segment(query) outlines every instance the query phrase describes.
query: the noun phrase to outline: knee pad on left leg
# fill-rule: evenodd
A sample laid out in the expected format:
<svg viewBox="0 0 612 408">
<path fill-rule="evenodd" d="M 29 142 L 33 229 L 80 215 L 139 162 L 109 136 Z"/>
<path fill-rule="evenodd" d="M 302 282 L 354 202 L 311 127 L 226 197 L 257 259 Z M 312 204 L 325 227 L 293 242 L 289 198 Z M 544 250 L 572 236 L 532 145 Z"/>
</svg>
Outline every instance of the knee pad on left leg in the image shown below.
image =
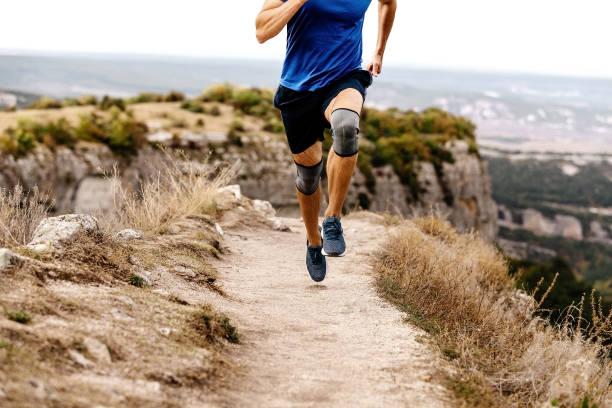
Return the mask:
<svg viewBox="0 0 612 408">
<path fill-rule="evenodd" d="M 297 171 L 296 182 L 296 187 L 302 194 L 307 195 L 312 195 L 317 191 L 321 177 L 321 175 L 323 168 L 323 159 L 319 163 L 313 166 L 305 166 L 301 165 L 296 162 Z"/>
<path fill-rule="evenodd" d="M 347 157 L 353 156 L 358 153 L 359 115 L 352 110 L 339 108 L 333 111 L 331 115 L 333 146 L 334 151 L 338 156 Z"/>
</svg>

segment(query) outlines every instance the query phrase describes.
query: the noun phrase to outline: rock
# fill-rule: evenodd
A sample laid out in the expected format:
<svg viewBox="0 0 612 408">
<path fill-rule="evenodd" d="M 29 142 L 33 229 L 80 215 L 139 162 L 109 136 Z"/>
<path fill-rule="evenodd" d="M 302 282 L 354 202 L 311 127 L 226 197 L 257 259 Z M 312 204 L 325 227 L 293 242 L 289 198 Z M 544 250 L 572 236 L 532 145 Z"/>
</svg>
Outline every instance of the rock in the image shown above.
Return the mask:
<svg viewBox="0 0 612 408">
<path fill-rule="evenodd" d="M 0 270 L 5 269 L 15 264 L 17 257 L 12 251 L 6 248 L 0 248 Z"/>
<path fill-rule="evenodd" d="M 233 195 L 234 193 L 235 198 L 239 200 L 242 199 L 242 194 L 240 185 L 237 184 L 233 185 L 229 185 L 218 189 L 219 192 L 223 192 L 227 191 L 232 193 Z"/>
<path fill-rule="evenodd" d="M 130 322 L 134 320 L 134 318 L 130 316 L 126 313 L 119 309 L 113 309 L 112 308 L 111 313 L 115 319 L 126 322 Z"/>
<path fill-rule="evenodd" d="M 118 239 L 128 241 L 135 240 L 139 240 L 143 239 L 144 235 L 143 232 L 131 229 L 125 229 L 119 232 L 114 236 Z"/>
<path fill-rule="evenodd" d="M 180 275 L 189 277 L 193 278 L 196 277 L 196 273 L 191 269 L 183 266 L 176 266 L 171 270 L 174 272 Z"/>
<path fill-rule="evenodd" d="M 163 289 L 159 288 L 161 289 L 156 289 L 151 292 L 153 292 L 162 296 L 166 296 L 166 297 L 170 295 L 170 294 L 167 290 Z"/>
<path fill-rule="evenodd" d="M 291 230 L 289 226 L 288 226 L 278 218 L 274 218 L 272 222 L 273 222 L 273 229 L 278 231 L 285 232 L 290 232 Z"/>
<path fill-rule="evenodd" d="M 215 228 L 220 235 L 223 236 L 224 234 L 224 232 L 220 225 L 217 223 L 215 223 Z"/>
<path fill-rule="evenodd" d="M 93 368 L 96 365 L 81 354 L 75 350 L 69 350 L 68 353 L 72 360 L 80 366 L 87 369 Z"/>
<path fill-rule="evenodd" d="M 4 397 L 6 396 L 2 389 L 1 388 L 0 391 L 0 399 L 6 398 Z"/>
<path fill-rule="evenodd" d="M 267 218 L 271 218 L 275 217 L 276 213 L 276 212 L 271 203 L 268 201 L 256 199 L 252 202 L 254 210 L 264 215 Z"/>
<path fill-rule="evenodd" d="M 101 342 L 94 338 L 88 337 L 83 340 L 83 344 L 87 349 L 89 353 L 93 356 L 96 361 L 104 363 L 111 363 L 112 361 L 110 353 L 107 346 Z"/>
<path fill-rule="evenodd" d="M 167 337 L 171 334 L 172 330 L 169 328 L 163 327 L 165 328 L 160 328 L 159 331 L 163 336 Z"/>
<path fill-rule="evenodd" d="M 168 144 L 173 141 L 173 135 L 171 132 L 163 131 L 156 131 L 158 132 L 151 133 L 146 136 L 148 141 L 151 143 L 164 144 L 162 145 Z"/>
<path fill-rule="evenodd" d="M 59 248 L 73 242 L 80 233 L 93 234 L 99 230 L 98 221 L 92 216 L 85 214 L 67 214 L 61 216 L 46 218 L 42 220 L 36 229 L 32 241 L 26 246 L 35 251 L 42 251 L 54 248 Z"/>
<path fill-rule="evenodd" d="M 608 232 L 603 227 L 600 222 L 596 221 L 592 221 L 590 224 L 590 234 L 592 238 L 599 239 L 605 239 L 609 237 Z"/>
<path fill-rule="evenodd" d="M 35 378 L 30 378 L 29 381 L 28 381 L 32 388 L 32 394 L 35 398 L 39 400 L 43 400 L 46 399 L 47 395 L 47 391 L 45 385 L 42 381 Z"/>
<path fill-rule="evenodd" d="M 583 240 L 583 234 L 581 222 L 575 217 L 571 216 L 557 214 L 555 217 L 555 227 L 554 234 L 570 239 L 579 240 Z"/>
</svg>

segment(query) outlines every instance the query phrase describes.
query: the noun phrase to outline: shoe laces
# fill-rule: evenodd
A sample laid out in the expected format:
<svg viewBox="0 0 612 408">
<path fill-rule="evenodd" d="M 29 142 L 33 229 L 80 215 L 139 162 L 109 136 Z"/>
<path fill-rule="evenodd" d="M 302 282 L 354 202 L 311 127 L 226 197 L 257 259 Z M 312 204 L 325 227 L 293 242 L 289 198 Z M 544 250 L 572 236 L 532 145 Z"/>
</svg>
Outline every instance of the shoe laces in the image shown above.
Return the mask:
<svg viewBox="0 0 612 408">
<path fill-rule="evenodd" d="M 323 256 L 320 248 L 310 247 L 308 247 L 308 255 L 313 265 L 317 265 L 322 264 L 323 260 Z"/>
<path fill-rule="evenodd" d="M 325 238 L 331 240 L 337 240 L 340 238 L 343 231 L 339 219 L 333 219 L 323 224 L 323 230 Z"/>
</svg>

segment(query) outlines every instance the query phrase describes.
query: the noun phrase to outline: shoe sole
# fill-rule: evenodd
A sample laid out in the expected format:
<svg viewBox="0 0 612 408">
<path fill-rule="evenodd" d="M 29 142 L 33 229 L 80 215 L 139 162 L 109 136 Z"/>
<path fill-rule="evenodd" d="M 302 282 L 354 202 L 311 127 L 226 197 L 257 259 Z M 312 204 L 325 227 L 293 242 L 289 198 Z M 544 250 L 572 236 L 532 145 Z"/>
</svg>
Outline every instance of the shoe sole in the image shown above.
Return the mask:
<svg viewBox="0 0 612 408">
<path fill-rule="evenodd" d="M 324 256 L 335 257 L 344 257 L 346 254 L 346 250 L 342 253 L 332 253 L 328 254 L 324 249 L 322 249 L 322 253 Z"/>
</svg>

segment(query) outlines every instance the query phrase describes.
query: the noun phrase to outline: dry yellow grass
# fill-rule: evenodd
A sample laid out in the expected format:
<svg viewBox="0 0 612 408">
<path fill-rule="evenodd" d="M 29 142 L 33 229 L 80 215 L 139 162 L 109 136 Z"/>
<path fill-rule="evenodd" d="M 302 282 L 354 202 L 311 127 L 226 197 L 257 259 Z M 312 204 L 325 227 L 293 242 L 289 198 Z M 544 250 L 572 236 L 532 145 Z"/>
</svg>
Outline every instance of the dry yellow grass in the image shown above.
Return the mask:
<svg viewBox="0 0 612 408">
<path fill-rule="evenodd" d="M 174 221 L 196 215 L 207 215 L 214 214 L 217 210 L 217 199 L 219 195 L 219 188 L 227 184 L 232 177 L 234 171 L 233 167 L 211 168 L 203 164 L 190 161 L 186 156 L 174 157 L 167 151 L 165 161 L 152 178 L 141 181 L 139 189 L 135 191 L 125 188 L 118 180 L 114 183 L 116 192 L 115 201 L 115 214 L 120 224 L 132 227 L 140 230 L 157 233 L 166 231 Z"/>
<path fill-rule="evenodd" d="M 34 189 L 30 192 L 26 192 L 20 185 L 16 185 L 12 190 L 0 189 L 0 246 L 7 246 L 12 248 L 16 246 L 27 244 L 31 238 L 34 231 L 40 222 L 46 215 L 48 210 L 48 206 L 44 204 L 44 200 L 39 194 L 38 189 Z"/>
<path fill-rule="evenodd" d="M 517 294 L 514 280 L 508 274 L 504 258 L 492 247 L 474 235 L 457 234 L 446 222 L 433 217 L 404 222 L 392 232 L 376 263 L 379 287 L 384 295 L 407 312 L 411 320 L 428 330 L 438 342 L 443 353 L 457 364 L 458 371 L 449 378 L 449 385 L 471 406 L 559 406 L 566 407 L 587 406 L 609 406 L 612 401 L 612 364 L 607 357 L 609 351 L 603 342 L 610 329 L 610 316 L 603 316 L 595 310 L 595 326 L 587 332 L 572 329 L 568 324 L 553 328 L 545 321 L 532 315 L 537 303 L 532 297 Z"/>
</svg>

